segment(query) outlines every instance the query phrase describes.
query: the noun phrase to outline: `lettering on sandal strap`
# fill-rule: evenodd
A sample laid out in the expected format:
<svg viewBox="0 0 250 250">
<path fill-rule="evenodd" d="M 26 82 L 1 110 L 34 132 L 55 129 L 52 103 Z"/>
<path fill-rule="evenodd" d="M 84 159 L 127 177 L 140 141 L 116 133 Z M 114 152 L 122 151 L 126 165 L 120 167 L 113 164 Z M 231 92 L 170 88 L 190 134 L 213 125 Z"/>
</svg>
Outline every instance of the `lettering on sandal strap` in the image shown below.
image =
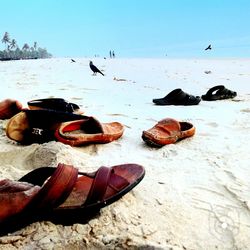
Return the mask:
<svg viewBox="0 0 250 250">
<path fill-rule="evenodd" d="M 32 133 L 33 134 L 38 135 L 42 135 L 43 129 L 38 128 L 33 128 Z"/>
</svg>

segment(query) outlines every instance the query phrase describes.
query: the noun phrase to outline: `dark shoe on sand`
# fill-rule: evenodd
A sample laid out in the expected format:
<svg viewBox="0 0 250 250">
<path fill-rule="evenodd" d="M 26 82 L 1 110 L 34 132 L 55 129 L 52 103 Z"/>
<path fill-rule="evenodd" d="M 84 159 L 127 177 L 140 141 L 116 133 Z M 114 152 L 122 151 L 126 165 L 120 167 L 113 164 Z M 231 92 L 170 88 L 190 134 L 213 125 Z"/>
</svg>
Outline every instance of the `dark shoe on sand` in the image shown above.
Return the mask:
<svg viewBox="0 0 250 250">
<path fill-rule="evenodd" d="M 212 101 L 226 99 L 231 99 L 237 96 L 237 92 L 232 91 L 224 87 L 226 86 L 222 85 L 217 85 L 219 86 L 215 86 L 208 90 L 208 92 L 204 95 L 202 95 L 202 100 L 208 101 Z"/>
<path fill-rule="evenodd" d="M 163 98 L 155 99 L 153 99 L 153 102 L 157 105 L 196 105 L 201 101 L 201 98 L 198 96 L 194 96 L 186 93 L 179 88 L 172 91 Z"/>
<path fill-rule="evenodd" d="M 80 107 L 77 104 L 71 103 L 62 98 L 44 98 L 46 99 L 41 99 L 33 100 L 29 101 L 28 104 L 29 109 L 33 110 L 42 109 L 46 109 L 58 111 L 73 113 L 79 114 L 84 113 L 80 111 Z"/>
</svg>

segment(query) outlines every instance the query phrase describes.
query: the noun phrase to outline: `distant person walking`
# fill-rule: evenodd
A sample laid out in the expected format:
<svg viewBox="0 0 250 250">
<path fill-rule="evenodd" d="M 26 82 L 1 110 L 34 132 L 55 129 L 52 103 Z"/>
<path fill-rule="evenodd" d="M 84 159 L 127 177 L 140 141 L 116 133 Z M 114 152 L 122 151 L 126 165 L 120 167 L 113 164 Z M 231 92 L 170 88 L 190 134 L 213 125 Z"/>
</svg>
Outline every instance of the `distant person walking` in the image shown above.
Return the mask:
<svg viewBox="0 0 250 250">
<path fill-rule="evenodd" d="M 111 59 L 112 57 L 112 53 L 110 49 L 109 54 Z"/>
<path fill-rule="evenodd" d="M 112 57 L 115 58 L 115 54 L 113 50 L 112 55 Z"/>
</svg>

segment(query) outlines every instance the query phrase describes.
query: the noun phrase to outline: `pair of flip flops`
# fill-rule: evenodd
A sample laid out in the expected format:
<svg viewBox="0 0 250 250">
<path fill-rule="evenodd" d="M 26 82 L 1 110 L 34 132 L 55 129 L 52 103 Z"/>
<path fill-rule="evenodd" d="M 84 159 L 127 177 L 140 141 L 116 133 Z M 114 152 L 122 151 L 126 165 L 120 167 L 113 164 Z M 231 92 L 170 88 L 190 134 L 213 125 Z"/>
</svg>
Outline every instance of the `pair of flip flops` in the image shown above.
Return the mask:
<svg viewBox="0 0 250 250">
<path fill-rule="evenodd" d="M 142 135 L 142 139 L 150 146 L 157 147 L 161 147 L 168 144 L 172 144 L 177 142 L 178 141 L 194 135 L 195 133 L 195 128 L 192 123 L 183 121 L 178 121 L 174 119 L 170 118 L 165 118 L 159 122 L 151 128 L 145 131 L 143 131 Z"/>
<path fill-rule="evenodd" d="M 201 99 L 207 101 L 213 101 L 218 100 L 229 99 L 233 98 L 237 96 L 237 93 L 228 89 L 223 85 L 217 85 L 219 86 L 215 86 L 208 90 L 208 92 L 200 97 L 198 96 L 194 96 L 183 91 L 183 90 L 179 88 L 172 91 L 164 97 L 162 98 L 157 99 L 153 99 L 153 103 L 157 105 L 181 105 L 186 106 L 193 105 L 197 105 L 200 103 Z"/>
<path fill-rule="evenodd" d="M 65 225 L 82 222 L 98 212 L 102 208 L 116 201 L 135 187 L 143 178 L 145 174 L 145 170 L 141 165 L 133 164 L 124 164 L 111 167 L 100 167 L 96 172 L 88 173 L 78 172 L 78 170 L 71 165 L 59 164 L 57 168 L 45 167 L 34 170 L 27 174 L 17 181 L 6 179 L 0 181 L 0 234 L 2 235 L 16 230 L 33 222 L 41 220 L 47 220 Z"/>
</svg>

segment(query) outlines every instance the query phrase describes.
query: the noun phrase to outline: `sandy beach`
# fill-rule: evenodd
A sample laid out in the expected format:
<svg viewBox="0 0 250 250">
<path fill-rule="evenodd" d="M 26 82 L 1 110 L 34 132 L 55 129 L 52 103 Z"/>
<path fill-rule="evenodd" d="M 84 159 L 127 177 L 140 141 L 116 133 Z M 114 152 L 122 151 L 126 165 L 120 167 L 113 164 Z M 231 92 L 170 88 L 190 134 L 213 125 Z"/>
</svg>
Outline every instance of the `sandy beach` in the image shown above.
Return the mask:
<svg viewBox="0 0 250 250">
<path fill-rule="evenodd" d="M 6 137 L 5 131 L 7 120 L 0 120 L 0 178 L 18 179 L 33 169 L 46 166 L 56 167 L 59 162 L 73 165 L 82 171 L 94 171 L 101 166 L 111 166 L 127 163 L 136 163 L 145 167 L 146 174 L 141 183 L 121 199 L 109 206 L 102 209 L 99 215 L 85 224 L 76 224 L 69 226 L 56 225 L 47 221 L 34 223 L 14 233 L 0 237 L 0 249 L 179 249 L 249 249 L 250 221 L 250 175 L 249 171 L 250 111 L 250 59 L 130 59 L 74 58 L 76 62 L 72 63 L 69 57 L 47 59 L 0 62 L 0 73 L 1 85 L 0 100 L 7 98 L 19 99 L 26 108 L 29 100 L 51 97 L 61 97 L 78 104 L 87 116 L 93 116 L 102 122 L 119 122 L 125 125 L 125 132 L 119 140 L 107 144 L 73 147 L 54 141 L 42 144 L 20 145 Z M 160 120 L 167 117 L 173 118 L 179 121 L 188 121 L 196 127 L 196 134 L 192 137 L 161 148 L 152 148 L 145 144 L 141 137 L 142 131 L 151 128 Z M 152 99 L 163 97 L 174 89 L 179 88 L 191 95 L 200 96 L 216 85 L 222 85 L 238 93 L 234 99 L 209 102 L 205 100 L 194 106 L 158 106 L 153 104 Z M 89 59 L 106 75 L 93 76 L 89 66 Z"/>
</svg>

